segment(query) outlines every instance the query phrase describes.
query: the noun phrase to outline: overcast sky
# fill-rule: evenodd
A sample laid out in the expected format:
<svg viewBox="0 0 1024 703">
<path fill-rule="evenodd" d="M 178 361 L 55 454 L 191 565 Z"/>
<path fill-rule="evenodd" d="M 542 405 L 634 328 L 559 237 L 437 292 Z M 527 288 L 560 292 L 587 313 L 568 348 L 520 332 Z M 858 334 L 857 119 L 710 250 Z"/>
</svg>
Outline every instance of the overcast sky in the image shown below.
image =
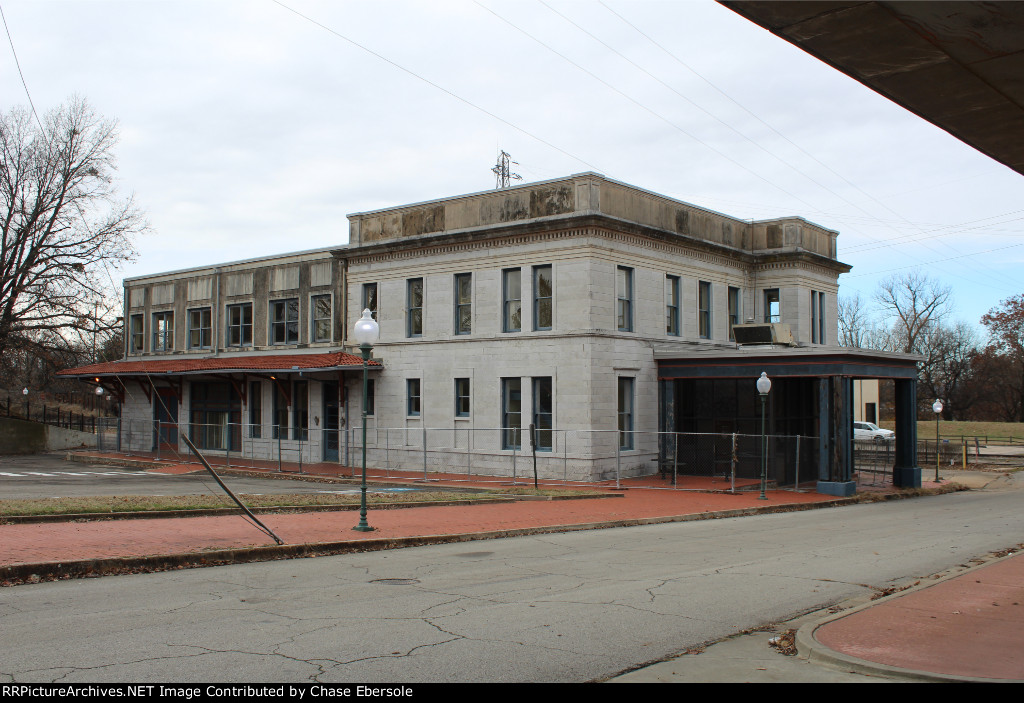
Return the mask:
<svg viewBox="0 0 1024 703">
<path fill-rule="evenodd" d="M 138 261 L 114 273 L 114 280 L 143 274 L 346 243 L 347 214 L 490 189 L 498 149 L 510 152 L 525 183 L 589 171 L 743 219 L 797 215 L 839 231 L 839 258 L 854 268 L 840 279 L 841 295 L 871 296 L 881 278 L 920 269 L 953 286 L 958 318 L 975 324 L 989 308 L 1022 291 L 1024 178 L 714 2 L 593 0 L 367 1 L 0 0 L 28 92 L 40 114 L 78 94 L 120 124 L 119 186 L 146 211 L 154 233 L 138 241 Z M 6 36 L 0 36 L 0 110 L 29 103 Z"/>
</svg>

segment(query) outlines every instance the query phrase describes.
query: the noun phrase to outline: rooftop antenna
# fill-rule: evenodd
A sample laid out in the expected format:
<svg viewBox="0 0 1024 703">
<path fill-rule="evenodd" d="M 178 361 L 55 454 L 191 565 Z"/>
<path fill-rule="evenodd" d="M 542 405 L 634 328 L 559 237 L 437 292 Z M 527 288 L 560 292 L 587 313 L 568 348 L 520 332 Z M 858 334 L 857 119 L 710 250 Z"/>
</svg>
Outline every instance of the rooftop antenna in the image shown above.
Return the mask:
<svg viewBox="0 0 1024 703">
<path fill-rule="evenodd" d="M 510 180 L 523 180 L 520 174 L 510 172 L 510 164 L 518 165 L 518 162 L 512 161 L 510 155 L 502 150 L 499 157 L 498 161 L 491 170 L 496 175 L 496 189 L 501 189 L 510 187 Z"/>
</svg>

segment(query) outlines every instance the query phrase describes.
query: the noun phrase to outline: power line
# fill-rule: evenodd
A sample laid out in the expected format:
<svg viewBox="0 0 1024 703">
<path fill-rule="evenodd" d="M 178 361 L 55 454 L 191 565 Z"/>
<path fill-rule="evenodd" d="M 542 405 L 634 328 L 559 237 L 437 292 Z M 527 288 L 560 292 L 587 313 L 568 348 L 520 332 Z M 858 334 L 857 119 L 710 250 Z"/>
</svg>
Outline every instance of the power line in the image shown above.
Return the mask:
<svg viewBox="0 0 1024 703">
<path fill-rule="evenodd" d="M 446 94 L 460 102 L 517 131 L 579 162 L 596 171 L 601 171 L 601 169 L 582 158 L 559 147 L 471 101 L 415 72 L 322 23 L 290 7 L 279 0 L 272 0 L 276 4 L 303 19 L 382 61 Z"/>
<path fill-rule="evenodd" d="M 13 57 L 27 98 L 32 112 L 40 129 L 41 134 L 45 136 L 45 130 L 36 110 L 34 104 L 18 59 L 11 35 L 2 6 L 0 4 L 0 18 L 3 22 L 6 34 L 7 34 Z"/>
</svg>

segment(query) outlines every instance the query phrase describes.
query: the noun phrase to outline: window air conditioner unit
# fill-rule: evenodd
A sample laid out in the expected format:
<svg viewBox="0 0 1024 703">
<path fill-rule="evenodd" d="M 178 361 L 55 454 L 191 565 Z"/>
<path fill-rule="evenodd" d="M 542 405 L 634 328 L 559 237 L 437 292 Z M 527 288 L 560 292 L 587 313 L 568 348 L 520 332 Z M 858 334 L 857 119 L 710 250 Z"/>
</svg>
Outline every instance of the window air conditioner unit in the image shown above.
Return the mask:
<svg viewBox="0 0 1024 703">
<path fill-rule="evenodd" d="M 744 345 L 769 344 L 794 346 L 795 342 L 789 325 L 785 323 L 747 323 L 732 326 L 736 344 Z"/>
</svg>

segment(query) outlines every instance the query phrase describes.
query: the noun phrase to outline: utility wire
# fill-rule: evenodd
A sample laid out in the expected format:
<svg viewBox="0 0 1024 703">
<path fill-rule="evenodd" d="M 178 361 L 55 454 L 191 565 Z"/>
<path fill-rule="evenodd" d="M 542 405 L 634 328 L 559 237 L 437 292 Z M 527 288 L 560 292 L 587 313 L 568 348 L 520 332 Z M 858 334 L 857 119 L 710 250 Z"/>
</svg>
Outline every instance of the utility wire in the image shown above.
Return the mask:
<svg viewBox="0 0 1024 703">
<path fill-rule="evenodd" d="M 9 27 L 1 4 L 0 6 L 0 19 L 2 19 L 9 42 L 14 60 L 32 112 L 40 129 L 41 133 L 45 136 L 45 130 L 37 112 L 18 59 Z"/>
<path fill-rule="evenodd" d="M 582 158 L 563 149 L 535 134 L 505 119 L 481 106 L 434 82 L 345 35 L 277 0 L 273 0 L 274 3 L 303 19 L 399 70 L 425 83 L 464 104 L 560 153 L 573 159 L 596 171 L 601 171 L 601 169 Z"/>
</svg>

